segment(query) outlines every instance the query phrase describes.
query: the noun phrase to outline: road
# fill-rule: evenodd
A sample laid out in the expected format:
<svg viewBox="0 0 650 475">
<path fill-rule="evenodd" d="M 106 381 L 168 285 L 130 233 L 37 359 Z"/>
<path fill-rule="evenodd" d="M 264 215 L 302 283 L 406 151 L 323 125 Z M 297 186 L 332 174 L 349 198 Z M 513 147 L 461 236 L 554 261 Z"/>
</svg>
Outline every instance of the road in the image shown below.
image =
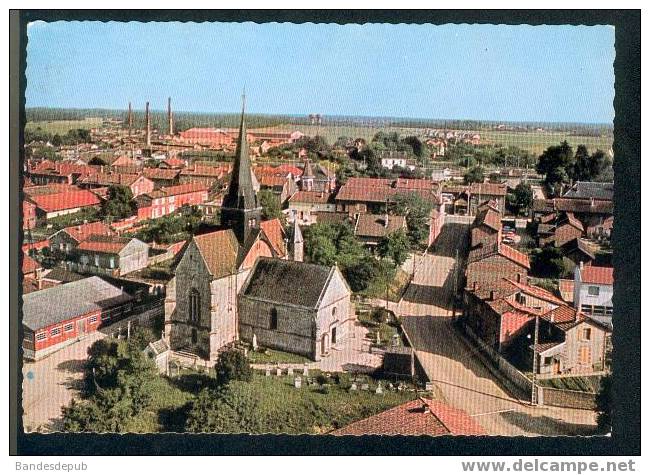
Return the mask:
<svg viewBox="0 0 650 475">
<path fill-rule="evenodd" d="M 521 402 L 506 391 L 453 326 L 451 305 L 455 279 L 454 264 L 457 250 L 461 259 L 466 251 L 464 247 L 469 229 L 468 219 L 456 219 L 451 222 L 446 222 L 432 252 L 426 254 L 417 269 L 413 280 L 398 308 L 406 332 L 416 350 L 417 357 L 428 377 L 437 387 L 436 393 L 452 405 L 463 410 L 475 418 L 492 435 L 590 435 L 595 431 L 595 414 L 591 411 L 549 407 L 533 407 Z"/>
<path fill-rule="evenodd" d="M 23 411 L 23 424 L 26 432 L 37 431 L 53 431 L 62 429 L 61 408 L 68 405 L 74 397 L 77 397 L 83 385 L 84 367 L 87 357 L 87 350 L 95 341 L 121 329 L 122 333 L 126 331 L 127 320 L 137 319 L 140 315 L 134 315 L 111 325 L 103 328 L 87 336 L 36 362 L 23 361 L 22 405 Z"/>
</svg>

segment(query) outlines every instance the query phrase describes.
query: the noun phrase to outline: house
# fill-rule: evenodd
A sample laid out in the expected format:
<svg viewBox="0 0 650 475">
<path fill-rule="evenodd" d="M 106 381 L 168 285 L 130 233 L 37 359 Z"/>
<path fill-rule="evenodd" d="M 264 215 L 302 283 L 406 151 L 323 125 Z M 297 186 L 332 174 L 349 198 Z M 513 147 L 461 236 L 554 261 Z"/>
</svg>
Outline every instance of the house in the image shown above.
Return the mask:
<svg viewBox="0 0 650 475">
<path fill-rule="evenodd" d="M 23 296 L 22 317 L 24 335 L 23 344 L 24 358 L 38 360 L 97 330 L 100 326 L 112 323 L 124 317 L 132 308 L 132 297 L 118 288 L 97 277 L 91 277 L 33 292 Z"/>
<path fill-rule="evenodd" d="M 22 189 L 30 201 L 34 203 L 36 208 L 36 222 L 42 222 L 59 216 L 76 213 L 86 208 L 98 207 L 101 201 L 96 195 L 87 190 L 81 189 L 75 186 L 62 186 L 52 187 L 50 184 L 45 186 L 36 186 Z"/>
<path fill-rule="evenodd" d="M 367 246 L 373 249 L 378 245 L 381 240 L 391 234 L 400 230 L 406 231 L 407 226 L 405 217 L 385 214 L 379 215 L 362 213 L 357 215 L 354 225 L 354 233 L 357 238 Z"/>
<path fill-rule="evenodd" d="M 480 206 L 472 224 L 470 233 L 471 237 L 471 247 L 476 247 L 484 244 L 489 245 L 501 241 L 501 229 L 502 231 L 501 215 L 494 202 L 488 202 Z"/>
<path fill-rule="evenodd" d="M 129 188 L 134 198 L 142 194 L 149 193 L 154 190 L 154 182 L 143 175 L 139 174 L 128 174 L 108 172 L 109 173 L 96 173 L 84 176 L 78 180 L 77 184 L 82 187 L 87 188 L 95 188 L 115 186 L 121 186 Z"/>
<path fill-rule="evenodd" d="M 340 189 L 335 198 L 337 211 L 345 211 L 352 214 L 369 212 L 374 213 L 384 212 L 386 204 L 394 201 L 396 196 L 403 195 L 416 194 L 430 203 L 434 209 L 438 209 L 441 203 L 440 188 L 438 184 L 427 179 L 413 179 L 401 178 L 393 179 L 379 178 L 351 177 Z"/>
<path fill-rule="evenodd" d="M 25 196 L 22 201 L 22 229 L 25 230 L 33 229 L 36 225 L 37 221 L 37 213 L 36 209 L 37 207 L 36 203 L 29 198 L 30 197 Z"/>
<path fill-rule="evenodd" d="M 612 201 L 614 194 L 614 183 L 609 183 L 591 182 L 577 181 L 561 196 L 564 198 L 589 199 Z"/>
<path fill-rule="evenodd" d="M 558 198 L 542 200 L 535 199 L 531 208 L 531 217 L 539 222 L 543 217 L 553 213 L 570 212 L 582 223 L 584 231 L 587 237 L 609 237 L 613 223 L 613 202 L 605 200 L 570 198 L 563 198 Z"/>
<path fill-rule="evenodd" d="M 172 168 L 156 168 L 144 167 L 142 171 L 143 176 L 153 182 L 155 188 L 167 187 L 177 185 L 179 184 L 180 169 Z"/>
<path fill-rule="evenodd" d="M 483 183 L 472 183 L 469 188 L 469 214 L 474 216 L 477 212 L 479 207 L 483 202 L 493 200 L 496 204 L 496 208 L 503 213 L 505 209 L 505 199 L 507 192 L 507 187 L 505 184 Z"/>
<path fill-rule="evenodd" d="M 303 355 L 315 361 L 328 354 L 347 338 L 348 328 L 354 318 L 350 300 L 351 292 L 339 269 L 335 266 L 330 267 L 264 257 L 259 257 L 256 263 L 239 294 L 239 330 L 241 339 L 251 343 L 254 337 L 261 346 Z"/>
<path fill-rule="evenodd" d="M 471 283 L 465 290 L 463 297 L 463 322 L 483 341 L 499 352 L 504 352 L 528 328 L 527 324 L 537 316 L 549 310 L 565 305 L 563 301 L 550 292 L 536 286 L 528 285 L 526 275 L 518 274 L 515 279 L 503 278 L 486 283 Z"/>
<path fill-rule="evenodd" d="M 569 266 L 574 267 L 582 262 L 585 265 L 589 265 L 597 258 L 591 244 L 586 240 L 582 238 L 577 238 L 563 244 L 561 248 L 562 252 L 563 258 Z"/>
<path fill-rule="evenodd" d="M 189 144 L 194 144 L 206 146 L 219 149 L 223 149 L 232 148 L 235 143 L 235 139 L 229 130 L 216 128 L 201 128 L 195 127 L 178 133 L 178 142 Z"/>
<path fill-rule="evenodd" d="M 444 209 L 438 210 L 432 208 L 429 219 L 429 232 L 427 240 L 427 247 L 432 245 L 436 240 L 440 234 L 445 221 L 445 214 Z"/>
<path fill-rule="evenodd" d="M 552 213 L 553 218 L 545 217 L 545 222 L 539 224 L 537 234 L 539 247 L 543 247 L 547 245 L 552 245 L 560 248 L 569 242 L 582 237 L 584 233 L 584 228 L 581 222 L 577 220 L 572 212 Z"/>
<path fill-rule="evenodd" d="M 281 207 L 282 207 L 288 198 L 296 192 L 297 188 L 296 182 L 291 175 L 284 176 L 278 175 L 263 174 L 258 177 L 259 186 L 261 190 L 270 190 L 276 197 Z"/>
<path fill-rule="evenodd" d="M 485 244 L 471 250 L 468 256 L 466 272 L 466 281 L 468 286 L 472 286 L 475 281 L 480 285 L 488 284 L 502 279 L 503 278 L 516 279 L 518 275 L 527 276 L 530 266 L 528 256 L 507 245 L 500 242 Z"/>
<path fill-rule="evenodd" d="M 186 184 L 164 187 L 158 190 L 143 194 L 135 199 L 137 211 L 138 220 L 155 219 L 172 213 L 184 206 L 194 206 L 208 201 L 209 197 L 208 190 L 208 186 L 202 183 L 186 183 Z"/>
<path fill-rule="evenodd" d="M 100 235 L 109 236 L 115 234 L 110 227 L 102 222 L 98 221 L 64 228 L 54 234 L 49 239 L 51 253 L 62 255 L 66 255 L 70 254 L 75 250 L 79 243 L 86 240 L 92 235 Z"/>
<path fill-rule="evenodd" d="M 216 166 L 204 165 L 195 163 L 183 169 L 182 169 L 179 175 L 179 181 L 181 184 L 192 183 L 201 183 L 206 185 L 211 188 L 217 186 L 221 181 L 230 171 L 230 164 L 227 163 Z"/>
<path fill-rule="evenodd" d="M 323 212 L 332 213 L 336 211 L 335 197 L 334 193 L 329 193 L 314 191 L 298 191 L 289 198 L 288 203 L 289 216 L 295 217 L 304 225 L 310 225 L 316 223 L 318 214 Z"/>
<path fill-rule="evenodd" d="M 379 159 L 380 157 L 382 167 L 391 170 L 396 166 L 402 168 L 406 168 L 407 164 L 408 156 L 406 152 L 400 151 L 381 151 L 379 154 Z"/>
<path fill-rule="evenodd" d="M 68 259 L 70 270 L 86 274 L 91 273 L 104 274 L 117 277 L 145 268 L 148 264 L 149 246 L 145 243 L 135 238 L 122 237 L 111 235 L 91 235 L 85 240 L 79 243 Z"/>
<path fill-rule="evenodd" d="M 329 193 L 333 192 L 336 187 L 336 174 L 320 165 L 320 164 L 313 166 L 310 160 L 306 159 L 303 165 L 302 172 L 300 175 L 300 190 L 305 191 L 315 191 Z"/>
<path fill-rule="evenodd" d="M 380 413 L 350 424 L 330 433 L 331 435 L 342 436 L 380 435 L 391 436 L 431 436 L 454 435 L 476 436 L 487 435 L 486 431 L 475 419 L 465 412 L 442 402 L 426 398 L 420 397 Z"/>
<path fill-rule="evenodd" d="M 536 357 L 536 373 L 544 375 L 575 374 L 588 374 L 605 369 L 606 361 L 606 352 L 609 346 L 611 337 L 611 328 L 600 322 L 567 305 L 563 305 L 547 312 L 540 316 L 538 328 L 538 345 L 528 345 L 529 354 Z M 532 322 L 530 331 L 535 331 Z"/>
<path fill-rule="evenodd" d="M 609 267 L 591 266 L 586 266 L 582 264 L 575 267 L 574 280 L 574 307 L 595 320 L 612 327 L 612 322 L 613 306 L 612 302 L 614 278 L 613 273 L 613 268 Z"/>
</svg>

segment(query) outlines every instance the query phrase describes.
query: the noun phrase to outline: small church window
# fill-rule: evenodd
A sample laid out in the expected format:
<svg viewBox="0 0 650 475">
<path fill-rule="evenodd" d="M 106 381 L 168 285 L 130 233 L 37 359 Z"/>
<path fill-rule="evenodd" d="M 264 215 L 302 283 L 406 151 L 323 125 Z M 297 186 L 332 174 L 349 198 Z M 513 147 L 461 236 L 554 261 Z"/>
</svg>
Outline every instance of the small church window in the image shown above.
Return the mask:
<svg viewBox="0 0 650 475">
<path fill-rule="evenodd" d="M 271 308 L 270 319 L 270 329 L 272 330 L 276 330 L 278 325 L 278 316 L 277 309 L 273 308 L 272 310 Z"/>
<path fill-rule="evenodd" d="M 337 309 L 338 308 L 334 307 L 332 309 L 332 315 L 334 318 L 337 314 Z"/>
<path fill-rule="evenodd" d="M 194 288 L 190 290 L 189 299 L 189 318 L 190 322 L 198 322 L 200 319 L 200 296 L 198 290 Z"/>
</svg>

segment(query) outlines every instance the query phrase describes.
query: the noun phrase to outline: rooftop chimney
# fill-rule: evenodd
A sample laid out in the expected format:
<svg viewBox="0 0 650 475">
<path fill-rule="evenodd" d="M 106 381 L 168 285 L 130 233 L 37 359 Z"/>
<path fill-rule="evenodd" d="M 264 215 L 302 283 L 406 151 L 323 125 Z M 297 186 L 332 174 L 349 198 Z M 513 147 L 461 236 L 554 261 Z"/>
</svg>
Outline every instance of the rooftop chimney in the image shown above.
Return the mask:
<svg viewBox="0 0 650 475">
<path fill-rule="evenodd" d="M 151 124 L 149 108 L 149 102 L 146 102 L 145 112 L 146 130 L 146 146 L 149 147 L 151 146 Z"/>
<path fill-rule="evenodd" d="M 494 301 L 495 299 L 495 292 L 494 290 L 490 290 L 490 301 Z"/>
</svg>

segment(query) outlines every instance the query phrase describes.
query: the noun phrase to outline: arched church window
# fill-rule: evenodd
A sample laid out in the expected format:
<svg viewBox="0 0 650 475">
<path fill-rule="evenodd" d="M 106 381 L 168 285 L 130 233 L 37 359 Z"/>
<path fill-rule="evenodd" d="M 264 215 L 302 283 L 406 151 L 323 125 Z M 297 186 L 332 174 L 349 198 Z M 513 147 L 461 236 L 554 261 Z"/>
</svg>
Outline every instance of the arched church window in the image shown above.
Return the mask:
<svg viewBox="0 0 650 475">
<path fill-rule="evenodd" d="M 333 307 L 332 310 L 332 315 L 334 318 L 337 314 L 337 307 Z"/>
<path fill-rule="evenodd" d="M 269 325 L 271 330 L 276 330 L 278 325 L 278 315 L 277 310 L 276 308 L 272 308 L 270 314 L 270 325 Z"/>
<path fill-rule="evenodd" d="M 200 295 L 198 289 L 192 288 L 189 294 L 189 321 L 195 323 L 200 322 Z"/>
</svg>

